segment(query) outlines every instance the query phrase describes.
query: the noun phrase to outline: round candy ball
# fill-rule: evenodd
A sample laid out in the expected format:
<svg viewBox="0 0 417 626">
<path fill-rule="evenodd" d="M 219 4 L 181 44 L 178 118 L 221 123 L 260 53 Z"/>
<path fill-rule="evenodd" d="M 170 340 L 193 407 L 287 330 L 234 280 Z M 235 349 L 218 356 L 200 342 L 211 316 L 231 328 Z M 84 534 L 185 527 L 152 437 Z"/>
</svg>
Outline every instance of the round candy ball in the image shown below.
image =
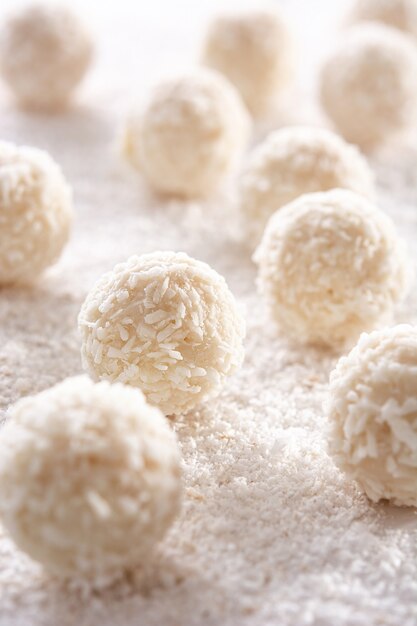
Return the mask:
<svg viewBox="0 0 417 626">
<path fill-rule="evenodd" d="M 293 74 L 293 45 L 292 38 L 285 20 L 277 10 L 256 9 L 251 11 L 220 15 L 213 20 L 208 30 L 203 49 L 203 62 L 226 76 L 237 88 L 248 108 L 255 116 L 263 114 L 271 110 L 288 84 Z"/>
<path fill-rule="evenodd" d="M 224 279 L 206 264 L 195 260 L 182 253 L 156 252 L 140 256 L 133 256 L 126 262 L 118 265 L 99 280 L 87 297 L 79 315 L 79 325 L 82 337 L 82 358 L 85 369 L 96 378 L 122 382 L 141 388 L 149 402 L 157 406 L 167 415 L 186 412 L 217 392 L 226 377 L 240 366 L 243 358 L 242 343 L 245 331 L 245 325 L 238 311 L 235 300 Z"/>
<path fill-rule="evenodd" d="M 406 324 L 362 335 L 358 343 L 348 355 L 341 358 L 330 378 L 329 412 L 331 423 L 330 448 L 339 467 L 358 482 L 369 498 L 376 502 L 382 499 L 388 499 L 399 505 L 417 506 L 417 328 Z"/>
<path fill-rule="evenodd" d="M 368 148 L 386 140 L 415 122 L 417 106 L 417 49 L 412 40 L 396 30 L 378 24 L 365 24 L 352 29 L 340 42 L 333 54 L 324 65 L 321 75 L 321 102 L 326 112 L 342 135 L 348 140 Z"/>
<path fill-rule="evenodd" d="M 44 3 L 35 3 L 27 6 L 13 14 L 5 22 L 0 31 L 0 73 L 19 102 L 27 108 L 52 109 L 63 107 L 69 100 L 75 88 L 83 77 L 90 63 L 92 55 L 92 42 L 88 32 L 75 14 L 68 7 Z"/>
<path fill-rule="evenodd" d="M 324 191 L 334 188 L 347 188 L 372 198 L 374 194 L 373 175 L 365 159 L 357 150 L 331 131 L 322 128 L 300 127 L 283 128 L 270 134 L 252 153 L 240 179 L 240 204 L 245 230 L 249 240 L 256 244 L 259 242 L 268 219 L 277 209 L 305 193 L 317 191 Z"/>
<path fill-rule="evenodd" d="M 365 198 L 348 190 L 333 190 L 321 193 L 306 194 L 279 210 L 271 217 L 255 257 L 259 265 L 258 286 L 266 299 L 272 315 L 283 333 L 297 341 L 339 347 L 354 343 L 362 331 L 372 329 L 389 317 L 394 304 L 405 294 L 408 284 L 408 274 L 403 243 L 396 234 L 394 225 L 388 217 Z"/>
<path fill-rule="evenodd" d="M 42 271 L 56 261 L 68 239 L 72 220 L 72 195 L 59 167 L 47 153 L 39 149 L 28 147 L 19 147 L 7 142 L 0 142 L 0 285 L 18 282 L 28 283 L 38 276 Z"/>
<path fill-rule="evenodd" d="M 183 196 L 202 196 L 212 192 L 229 173 L 237 166 L 248 139 L 249 131 L 249 117 L 239 95 L 228 81 L 219 74 L 206 70 L 199 70 L 184 76 L 160 83 L 151 93 L 145 106 L 128 118 L 124 132 L 123 151 L 130 163 L 141 172 L 151 186 L 158 192 Z"/>
<path fill-rule="evenodd" d="M 94 383 L 85 376 L 69 379 L 37 395 L 20 400 L 11 410 L 11 418 L 0 432 L 0 515 L 3 523 L 19 547 L 54 573 L 64 576 L 84 576 L 99 580 L 114 576 L 122 569 L 145 564 L 151 558 L 152 550 L 170 525 L 178 510 L 181 492 L 180 477 L 180 458 L 174 434 L 159 410 L 147 404 L 141 392 L 120 384 Z"/>
<path fill-rule="evenodd" d="M 356 0 L 350 13 L 349 18 L 349 22 L 366 21 L 376 21 L 400 30 L 414 37 L 417 37 L 417 0 Z"/>
</svg>

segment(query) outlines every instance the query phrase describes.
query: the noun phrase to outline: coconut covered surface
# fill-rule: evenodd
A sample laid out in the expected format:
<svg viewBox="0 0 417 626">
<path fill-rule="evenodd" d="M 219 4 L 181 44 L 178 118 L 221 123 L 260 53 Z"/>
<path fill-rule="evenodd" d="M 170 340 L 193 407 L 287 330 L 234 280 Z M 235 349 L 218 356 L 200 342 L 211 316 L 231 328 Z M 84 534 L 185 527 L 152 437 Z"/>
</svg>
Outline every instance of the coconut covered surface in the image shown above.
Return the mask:
<svg viewBox="0 0 417 626">
<path fill-rule="evenodd" d="M 189 64 L 197 57 L 207 19 L 223 2 L 183 2 L 188 19 L 179 18 L 179 8 L 158 0 L 141 10 L 123 0 L 124 12 L 92 1 L 73 4 L 86 10 L 102 53 L 76 107 L 62 115 L 46 118 L 16 112 L 4 89 L 0 91 L 0 134 L 3 139 L 46 148 L 59 163 L 74 190 L 75 218 L 73 235 L 61 260 L 35 288 L 3 288 L 0 301 L 0 408 L 4 412 L 10 403 L 82 371 L 76 317 L 88 291 L 102 274 L 132 255 L 160 249 L 178 249 L 206 262 L 225 277 L 248 321 L 244 368 L 229 379 L 219 397 L 173 422 L 184 459 L 184 505 L 182 513 L 158 549 L 154 562 L 145 570 L 138 568 L 109 587 L 93 593 L 87 587 L 58 582 L 16 549 L 5 531 L 0 531 L 0 626 L 161 626 L 266 626 L 272 623 L 287 626 L 327 625 L 368 626 L 375 624 L 414 626 L 416 618 L 417 572 L 416 510 L 370 503 L 354 482 L 339 471 L 329 455 L 327 443 L 328 420 L 324 411 L 329 375 L 340 355 L 317 350 L 296 348 L 278 335 L 255 288 L 256 269 L 237 231 L 233 193 L 223 192 L 204 203 L 171 201 L 154 197 L 119 157 L 114 139 L 134 86 L 140 93 L 168 68 Z M 413 266 L 417 266 L 417 153 L 415 132 L 405 142 L 391 145 L 372 157 L 379 204 L 394 220 L 401 235 L 409 241 Z M 306 107 L 312 74 L 322 42 L 329 42 L 331 12 L 343 12 L 343 3 L 306 3 L 301 0 L 291 3 L 291 10 L 310 50 L 297 97 L 275 124 L 322 122 L 317 112 Z M 395 322 L 417 323 L 417 298 L 415 284 L 410 296 L 395 313 Z M 324 18 L 316 30 L 309 27 L 317 14 Z M 160 20 L 162 6 L 165 17 L 163 29 Z"/>
<path fill-rule="evenodd" d="M 373 175 L 366 160 L 356 147 L 348 144 L 338 135 L 326 129 L 309 126 L 289 126 L 272 133 L 251 153 L 240 180 L 239 196 L 242 215 L 247 231 L 248 239 L 256 243 L 260 241 L 269 218 L 279 209 L 302 194 L 338 188 L 349 189 L 372 199 L 374 195 L 373 182 Z"/>
<path fill-rule="evenodd" d="M 384 212 L 360 195 L 345 189 L 334 189 L 329 191 L 303 195 L 274 213 L 267 224 L 262 240 L 253 257 L 259 268 L 257 283 L 259 293 L 265 298 L 270 312 L 284 335 L 297 341 L 346 348 L 352 346 L 363 331 L 386 325 L 390 322 L 394 306 L 404 298 L 410 283 L 409 263 L 404 243 L 396 232 L 394 223 Z"/>
<path fill-rule="evenodd" d="M 192 72 L 161 81 L 150 91 L 146 105 L 133 108 L 126 122 L 122 148 L 126 158 L 145 178 L 154 190 L 164 194 L 170 194 L 180 197 L 202 197 L 211 193 L 229 174 L 237 169 L 246 147 L 250 131 L 250 121 L 248 113 L 239 94 L 232 84 L 222 75 L 206 68 L 198 68 Z"/>
<path fill-rule="evenodd" d="M 222 386 L 223 379 L 241 366 L 244 354 L 242 344 L 245 331 L 245 325 L 234 299 L 223 278 L 209 266 L 182 253 L 174 253 L 167 251 L 132 257 L 101 277 L 89 294 L 81 309 L 78 322 L 82 339 L 82 354 L 83 366 L 94 378 L 122 382 L 142 389 L 150 403 L 160 408 L 165 415 L 183 414 L 215 395 Z"/>
<path fill-rule="evenodd" d="M 401 324 L 362 335 L 357 345 L 349 354 L 341 358 L 330 377 L 329 412 L 331 425 L 330 448 L 339 466 L 358 481 L 370 499 L 376 502 L 382 499 L 392 500 L 395 504 L 417 506 L 417 396 L 416 389 L 417 367 L 417 327 L 405 324 Z"/>
<path fill-rule="evenodd" d="M 175 438 L 167 421 L 155 407 L 149 405 L 141 392 L 121 384 L 109 384 L 106 380 L 96 384 L 86 375 L 68 378 L 43 392 L 25 398 L 13 405 L 1 438 L 0 471 L 1 515 L 4 524 L 19 547 L 50 571 L 62 577 L 83 577 L 100 585 L 123 569 L 150 561 L 155 544 L 164 534 L 178 511 L 181 497 L 180 459 Z"/>
<path fill-rule="evenodd" d="M 92 44 L 88 31 L 70 9 L 57 4 L 39 1 L 32 4 L 28 3 L 28 7 L 14 13 L 2 25 L 0 32 L 0 74 L 20 104 L 31 109 L 52 110 L 64 107 L 86 72 L 92 57 Z"/>
<path fill-rule="evenodd" d="M 70 235 L 72 216 L 72 193 L 61 173 L 59 166 L 45 151 L 25 146 L 17 146 L 10 142 L 0 142 L 0 284 L 22 283 L 28 284 L 37 278 L 42 271 L 57 260 Z"/>
</svg>

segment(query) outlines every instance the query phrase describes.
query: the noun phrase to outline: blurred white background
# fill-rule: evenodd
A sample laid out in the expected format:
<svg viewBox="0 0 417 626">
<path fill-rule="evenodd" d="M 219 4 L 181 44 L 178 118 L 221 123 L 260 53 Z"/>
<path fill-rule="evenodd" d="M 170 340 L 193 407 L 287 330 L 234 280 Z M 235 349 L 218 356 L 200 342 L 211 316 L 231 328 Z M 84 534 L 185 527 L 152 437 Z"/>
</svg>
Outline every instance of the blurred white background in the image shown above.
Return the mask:
<svg viewBox="0 0 417 626">
<path fill-rule="evenodd" d="M 140 91 L 166 73 L 193 66 L 198 62 L 201 40 L 208 20 L 215 12 L 255 6 L 262 6 L 266 4 L 255 0 L 71 0 L 70 5 L 83 16 L 93 32 L 96 43 L 96 56 L 94 68 L 83 88 L 83 95 L 90 100 L 90 96 L 114 97 L 118 94 L 123 96 Z M 304 93 L 314 84 L 315 70 L 321 58 L 337 35 L 350 0 L 270 0 L 269 6 L 275 4 L 283 9 L 293 28 L 298 45 L 298 82 Z M 0 0 L 0 18 L 9 12 L 27 4 L 29 0 Z M 61 0 L 49 0 L 54 3 L 65 3 Z"/>
</svg>

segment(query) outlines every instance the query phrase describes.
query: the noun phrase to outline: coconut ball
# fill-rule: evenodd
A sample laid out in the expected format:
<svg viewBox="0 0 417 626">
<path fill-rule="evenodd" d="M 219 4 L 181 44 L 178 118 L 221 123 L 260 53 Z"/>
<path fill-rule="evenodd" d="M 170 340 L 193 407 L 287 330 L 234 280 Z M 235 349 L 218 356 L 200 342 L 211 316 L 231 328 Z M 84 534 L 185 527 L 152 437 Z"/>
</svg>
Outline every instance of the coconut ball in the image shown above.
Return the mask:
<svg viewBox="0 0 417 626">
<path fill-rule="evenodd" d="M 59 167 L 47 153 L 39 149 L 28 147 L 19 147 L 7 142 L 0 142 L 0 285 L 18 282 L 28 283 L 58 259 L 69 237 L 72 215 L 72 195 Z"/>
<path fill-rule="evenodd" d="M 297 341 L 338 347 L 354 343 L 362 331 L 372 329 L 389 318 L 394 304 L 404 296 L 408 283 L 408 274 L 403 243 L 396 234 L 394 225 L 388 217 L 365 198 L 351 191 L 338 189 L 320 193 L 306 194 L 279 210 L 271 217 L 255 257 L 259 266 L 258 285 L 267 302 L 272 315 L 283 333 Z"/>
<path fill-rule="evenodd" d="M 151 186 L 158 192 L 183 196 L 201 196 L 213 191 L 220 183 L 237 165 L 248 139 L 249 131 L 249 117 L 238 94 L 229 82 L 220 75 L 208 70 L 200 70 L 193 73 L 160 83 L 152 92 L 142 110 L 132 113 L 126 124 L 122 149 L 129 162 L 141 172 Z"/>
<path fill-rule="evenodd" d="M 45 109 L 62 107 L 68 102 L 75 88 L 83 77 L 90 63 L 92 55 L 92 42 L 88 32 L 77 16 L 68 7 L 45 3 L 35 3 L 27 6 L 13 14 L 4 23 L 0 31 L 0 73 L 19 102 L 25 107 Z"/>
<path fill-rule="evenodd" d="M 373 175 L 365 159 L 357 150 L 331 131 L 322 128 L 306 127 L 285 127 L 270 134 L 253 152 L 243 172 L 240 182 L 240 205 L 245 228 L 249 239 L 256 243 L 260 240 L 265 226 L 270 216 L 279 208 L 306 192 L 323 191 L 335 188 L 347 188 L 372 198 L 374 194 Z"/>
<path fill-rule="evenodd" d="M 356 480 L 371 500 L 389 499 L 399 505 L 417 506 L 417 328 L 405 324 L 362 335 L 358 343 L 348 355 L 341 358 L 330 378 L 329 413 L 332 425 L 330 447 L 340 468 Z"/>
<path fill-rule="evenodd" d="M 203 62 L 226 76 L 236 87 L 248 108 L 255 116 L 264 114 L 272 108 L 287 86 L 293 74 L 293 45 L 292 38 L 285 20 L 279 11 L 274 9 L 259 9 L 243 12 L 219 15 L 212 22 L 208 30 L 203 49 Z"/>
<path fill-rule="evenodd" d="M 326 112 L 342 135 L 348 140 L 363 146 L 369 147 L 386 140 L 395 133 L 402 131 L 415 122 L 417 107 L 417 48 L 410 38 L 393 29 L 378 24 L 366 24 L 351 30 L 340 42 L 333 54 L 324 65 L 321 75 L 321 102 Z"/>
<path fill-rule="evenodd" d="M 84 367 L 94 378 L 122 382 L 141 388 L 149 402 L 159 407 L 165 415 L 183 413 L 215 394 L 222 385 L 224 378 L 240 366 L 243 358 L 242 342 L 245 331 L 245 325 L 238 311 L 235 300 L 224 279 L 206 264 L 195 260 L 183 253 L 157 252 L 140 256 L 133 256 L 126 262 L 118 265 L 99 280 L 87 297 L 79 315 L 79 325 L 82 337 L 82 358 Z"/>
<path fill-rule="evenodd" d="M 417 37 L 417 0 L 356 0 L 349 16 L 349 21 L 353 22 L 362 21 L 377 21 L 402 31 L 407 34 Z"/>
<path fill-rule="evenodd" d="M 158 409 L 147 404 L 141 391 L 119 384 L 111 385 L 105 381 L 95 384 L 85 376 L 69 379 L 37 395 L 20 400 L 11 410 L 11 418 L 0 432 L 0 514 L 4 525 L 20 548 L 51 571 L 64 576 L 82 575 L 99 579 L 113 576 L 122 569 L 145 564 L 151 558 L 152 550 L 170 525 L 179 508 L 180 496 L 180 457 L 174 434 Z"/>
</svg>

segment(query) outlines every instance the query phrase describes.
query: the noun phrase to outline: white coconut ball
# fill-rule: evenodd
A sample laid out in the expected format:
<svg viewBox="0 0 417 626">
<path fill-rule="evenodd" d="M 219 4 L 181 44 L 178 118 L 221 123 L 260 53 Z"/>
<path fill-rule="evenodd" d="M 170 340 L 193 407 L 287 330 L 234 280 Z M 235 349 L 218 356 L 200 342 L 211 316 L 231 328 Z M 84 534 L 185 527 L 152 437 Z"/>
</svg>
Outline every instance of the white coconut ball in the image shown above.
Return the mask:
<svg viewBox="0 0 417 626">
<path fill-rule="evenodd" d="M 211 22 L 205 39 L 202 57 L 204 63 L 225 75 L 236 87 L 248 108 L 255 116 L 264 114 L 273 108 L 288 85 L 294 73 L 294 50 L 293 39 L 285 19 L 275 7 L 219 15 Z"/>
<path fill-rule="evenodd" d="M 123 150 L 128 161 L 141 172 L 149 184 L 158 192 L 183 196 L 203 196 L 213 191 L 238 164 L 248 139 L 250 126 L 248 114 L 237 92 L 227 80 L 215 72 L 202 69 L 161 83 L 151 92 L 145 105 L 132 113 L 127 121 L 124 133 Z"/>
<path fill-rule="evenodd" d="M 76 87 L 86 73 L 92 57 L 92 42 L 89 32 L 70 8 L 60 5 L 39 2 L 27 6 L 14 13 L 5 21 L 0 30 L 0 73 L 19 102 L 28 108 L 53 109 L 66 105 Z"/>
<path fill-rule="evenodd" d="M 72 193 L 59 167 L 46 152 L 32 147 L 19 147 L 7 142 L 0 142 L 0 285 L 18 282 L 27 283 L 32 281 L 46 268 L 56 261 L 68 239 L 72 220 Z"/>
<path fill-rule="evenodd" d="M 255 257 L 259 266 L 258 285 L 266 300 L 273 317 L 284 334 L 298 341 L 337 347 L 354 343 L 362 331 L 370 330 L 389 319 L 393 306 L 406 292 L 409 277 L 403 243 L 398 237 L 391 220 L 364 197 L 347 190 L 332 190 L 327 192 L 306 194 L 279 210 L 271 217 Z"/>
<path fill-rule="evenodd" d="M 243 358 L 242 342 L 245 331 L 245 325 L 238 311 L 235 300 L 224 279 L 206 264 L 195 260 L 183 253 L 157 252 L 140 256 L 133 256 L 126 262 L 118 265 L 98 281 L 85 300 L 79 315 L 79 325 L 82 337 L 82 356 L 84 368 L 95 378 L 118 381 L 139 387 L 145 394 L 149 402 L 157 406 L 167 415 L 183 413 L 219 391 L 225 378 L 240 366 Z"/>
<path fill-rule="evenodd" d="M 347 188 L 373 199 L 374 193 L 373 174 L 365 159 L 357 149 L 329 130 L 322 128 L 300 127 L 288 127 L 272 132 L 252 153 L 245 167 L 240 180 L 240 206 L 245 230 L 248 237 L 255 245 L 259 242 L 268 219 L 275 211 L 304 193 L 329 190 L 333 188 Z"/>
<path fill-rule="evenodd" d="M 330 448 L 339 467 L 358 482 L 369 498 L 376 502 L 382 499 L 388 499 L 399 505 L 417 506 L 417 328 L 409 325 L 401 325 L 362 335 L 358 343 L 348 355 L 341 358 L 330 377 L 329 410 L 331 425 Z"/>
<path fill-rule="evenodd" d="M 349 21 L 353 23 L 360 21 L 376 21 L 399 30 L 414 37 L 417 37 L 417 0 L 356 0 L 349 14 Z"/>
<path fill-rule="evenodd" d="M 412 40 L 396 30 L 380 25 L 370 23 L 358 26 L 341 39 L 336 49 L 324 65 L 321 74 L 321 101 L 325 111 L 341 134 L 348 140 L 368 148 L 386 140 L 415 123 L 417 110 L 417 49 Z"/>
<path fill-rule="evenodd" d="M 51 571 L 64 576 L 85 576 L 100 580 L 116 575 L 122 569 L 145 564 L 151 559 L 153 549 L 170 525 L 179 508 L 181 491 L 180 478 L 180 457 L 174 434 L 159 410 L 147 404 L 141 391 L 119 384 L 111 385 L 106 382 L 95 384 L 87 377 L 82 376 L 69 379 L 35 396 L 22 399 L 11 409 L 10 418 L 0 432 L 0 514 L 2 522 L 20 548 Z"/>
</svg>

